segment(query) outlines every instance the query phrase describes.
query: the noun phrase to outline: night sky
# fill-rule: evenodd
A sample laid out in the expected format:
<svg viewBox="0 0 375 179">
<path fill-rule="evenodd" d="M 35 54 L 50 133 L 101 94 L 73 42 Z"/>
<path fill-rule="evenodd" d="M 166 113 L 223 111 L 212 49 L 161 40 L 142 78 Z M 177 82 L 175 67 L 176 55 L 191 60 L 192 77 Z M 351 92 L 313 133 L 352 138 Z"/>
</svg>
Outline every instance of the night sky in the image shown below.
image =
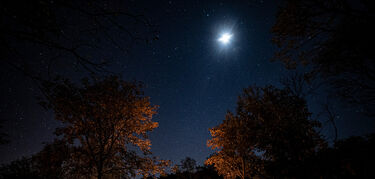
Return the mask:
<svg viewBox="0 0 375 179">
<path fill-rule="evenodd" d="M 160 106 L 158 113 L 153 119 L 159 123 L 159 127 L 151 133 L 152 152 L 163 159 L 168 159 L 176 163 L 187 156 L 194 158 L 200 165 L 212 152 L 206 145 L 206 141 L 210 138 L 208 129 L 218 125 L 225 117 L 226 110 L 233 110 L 236 104 L 237 96 L 241 93 L 242 89 L 254 84 L 261 86 L 272 84 L 280 87 L 279 79 L 288 72 L 280 62 L 273 62 L 269 60 L 272 56 L 275 49 L 271 42 L 270 29 L 274 22 L 277 4 L 270 1 L 258 1 L 246 3 L 237 3 L 229 1 L 147 1 L 147 3 L 133 3 L 138 8 L 158 26 L 159 34 L 159 40 L 146 44 L 140 44 L 134 45 L 128 54 L 109 52 L 117 63 L 112 67 L 114 71 L 120 72 L 124 79 L 142 81 L 145 85 L 145 95 L 150 96 L 153 104 Z M 60 124 L 53 119 L 52 113 L 44 111 L 36 102 L 35 96 L 38 92 L 28 78 L 11 69 L 2 69 L 0 74 L 1 82 L 1 103 L 0 110 L 1 120 L 5 121 L 3 130 L 9 134 L 11 143 L 0 147 L 0 159 L 3 163 L 11 161 L 22 156 L 28 156 L 41 150 L 44 142 L 52 141 L 54 137 L 53 131 Z M 346 108 L 344 105 L 336 105 L 337 110 L 342 114 L 337 121 L 339 130 L 339 137 L 369 133 L 374 125 L 374 121 L 358 116 L 356 110 Z M 325 94 L 319 94 L 308 101 L 312 112 L 319 112 L 319 104 L 325 101 Z M 233 34 L 230 43 L 225 45 L 219 43 L 218 39 L 223 32 L 229 32 Z M 322 132 L 329 140 L 332 136 L 332 131 L 328 123 L 323 121 Z M 80 76 L 69 75 L 73 78 L 80 78 Z"/>
</svg>

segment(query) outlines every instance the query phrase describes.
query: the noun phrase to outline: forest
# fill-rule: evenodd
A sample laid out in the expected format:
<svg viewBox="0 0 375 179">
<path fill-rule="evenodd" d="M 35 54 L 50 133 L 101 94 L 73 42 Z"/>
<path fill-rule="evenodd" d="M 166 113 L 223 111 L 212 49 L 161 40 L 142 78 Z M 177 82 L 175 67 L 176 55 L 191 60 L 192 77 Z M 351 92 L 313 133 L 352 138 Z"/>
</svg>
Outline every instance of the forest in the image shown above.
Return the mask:
<svg viewBox="0 0 375 179">
<path fill-rule="evenodd" d="M 0 2 L 1 93 L 0 120 L 0 142 L 1 154 L 0 179 L 78 179 L 169 178 L 183 179 L 224 178 L 256 179 L 271 178 L 375 178 L 375 122 L 375 52 L 373 44 L 375 40 L 375 1 L 367 0 L 301 0 L 261 1 L 255 0 L 235 2 L 225 1 L 189 2 L 169 1 L 151 2 L 145 1 L 97 0 L 89 1 L 55 0 L 18 1 L 6 0 Z M 214 55 L 208 55 L 207 59 L 222 59 L 215 64 L 208 64 L 206 70 L 196 71 L 206 59 L 197 55 L 211 53 L 205 40 L 212 38 L 194 37 L 190 39 L 190 32 L 195 33 L 197 28 L 202 28 L 200 18 L 220 18 L 219 13 L 231 8 L 245 20 L 237 20 L 230 33 L 226 31 L 217 41 L 216 34 L 212 43 L 220 43 Z M 259 18 L 247 11 L 273 18 L 259 28 L 266 36 L 258 46 L 272 46 L 263 53 L 271 55 L 260 56 L 255 74 L 259 80 L 248 80 L 251 69 L 243 67 L 251 63 L 252 58 L 239 55 L 249 48 L 239 36 L 251 32 L 250 28 L 237 25 L 247 23 L 247 19 Z M 51 129 L 46 132 L 34 127 L 33 118 L 47 118 L 44 125 Z M 137 58 L 149 58 L 148 53 L 166 55 L 161 59 L 173 59 L 173 61 L 155 61 Z M 35 115 L 15 119 L 11 117 L 20 108 Z M 34 132 L 36 136 L 15 137 L 14 134 L 26 129 Z M 199 120 L 184 121 L 173 116 L 190 116 L 201 116 Z M 177 47 L 195 40 L 197 47 Z M 218 70 L 213 68 L 227 69 L 202 77 L 206 72 Z M 16 107 L 17 99 L 22 104 L 27 102 L 28 107 Z M 173 31 L 186 30 L 176 36 L 165 29 Z M 170 48 L 175 54 L 180 53 L 182 57 L 168 55 Z M 16 120 L 18 125 L 27 127 L 11 128 Z M 32 91 L 28 99 L 24 98 L 26 91 Z M 203 141 L 204 146 L 199 145 L 197 138 Z M 17 150 L 28 152 L 11 153 Z M 239 67 L 231 68 L 237 62 Z M 28 140 L 27 146 L 21 141 Z M 171 88 L 178 85 L 178 89 Z"/>
</svg>

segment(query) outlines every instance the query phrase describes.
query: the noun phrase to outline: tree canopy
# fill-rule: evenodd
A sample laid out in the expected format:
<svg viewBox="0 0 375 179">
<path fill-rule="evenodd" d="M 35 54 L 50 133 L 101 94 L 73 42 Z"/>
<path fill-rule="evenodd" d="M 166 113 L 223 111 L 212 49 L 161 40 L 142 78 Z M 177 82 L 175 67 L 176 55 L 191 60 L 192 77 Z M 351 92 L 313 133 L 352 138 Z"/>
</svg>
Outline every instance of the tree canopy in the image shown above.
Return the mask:
<svg viewBox="0 0 375 179">
<path fill-rule="evenodd" d="M 214 165 L 220 174 L 232 178 L 238 177 L 243 178 L 248 178 L 265 175 L 265 170 L 267 170 L 267 174 L 275 176 L 292 175 L 293 171 L 292 168 L 296 168 L 298 164 L 314 154 L 324 143 L 315 128 L 320 126 L 319 122 L 311 120 L 306 104 L 306 101 L 294 95 L 288 90 L 278 89 L 272 86 L 262 88 L 258 87 L 250 87 L 244 90 L 243 94 L 239 96 L 235 115 L 229 111 L 223 123 L 209 130 L 213 138 L 208 141 L 208 146 L 217 151 L 205 162 L 208 164 Z"/>
<path fill-rule="evenodd" d="M 157 122 L 152 121 L 152 117 L 156 112 L 157 106 L 151 104 L 148 97 L 144 96 L 138 83 L 126 82 L 114 76 L 110 76 L 102 79 L 82 79 L 82 85 L 77 85 L 67 80 L 63 80 L 59 82 L 45 82 L 43 89 L 46 95 L 47 101 L 42 102 L 44 106 L 54 111 L 56 120 L 61 121 L 65 126 L 56 130 L 56 134 L 60 136 L 72 149 L 69 159 L 65 164 L 65 172 L 73 177 L 84 176 L 95 176 L 99 178 L 110 175 L 133 176 L 137 174 L 142 174 L 146 176 L 158 173 L 163 172 L 163 167 L 169 163 L 149 157 L 151 142 L 148 138 L 148 133 L 158 126 Z M 145 156 L 140 156 L 136 151 L 132 150 L 134 147 L 139 149 Z"/>
<path fill-rule="evenodd" d="M 289 68 L 296 68 L 300 65 L 307 66 L 306 79 L 318 76 L 328 80 L 335 90 L 334 94 L 341 97 L 350 103 L 360 106 L 367 115 L 374 116 L 375 98 L 375 54 L 372 48 L 373 41 L 375 40 L 375 30 L 373 25 L 375 21 L 375 5 L 373 1 L 367 0 L 360 1 L 344 0 L 309 0 L 305 1 L 291 0 L 283 0 L 280 4 L 276 17 L 276 22 L 272 28 L 273 38 L 272 40 L 280 49 L 275 53 L 274 60 L 282 61 Z"/>
<path fill-rule="evenodd" d="M 91 73 L 106 72 L 106 67 L 113 62 L 111 52 L 127 53 L 134 43 L 151 41 L 157 38 L 157 32 L 155 26 L 151 24 L 150 20 L 136 10 L 133 3 L 126 1 L 105 1 L 95 0 L 88 2 L 84 1 L 64 0 L 43 0 L 31 1 L 19 0 L 15 1 L 11 0 L 5 0 L 0 2 L 0 47 L 0 61 L 4 67 L 10 67 L 26 75 L 35 79 L 50 77 L 60 73 L 59 69 L 63 68 L 71 70 L 72 68 L 87 71 Z"/>
</svg>

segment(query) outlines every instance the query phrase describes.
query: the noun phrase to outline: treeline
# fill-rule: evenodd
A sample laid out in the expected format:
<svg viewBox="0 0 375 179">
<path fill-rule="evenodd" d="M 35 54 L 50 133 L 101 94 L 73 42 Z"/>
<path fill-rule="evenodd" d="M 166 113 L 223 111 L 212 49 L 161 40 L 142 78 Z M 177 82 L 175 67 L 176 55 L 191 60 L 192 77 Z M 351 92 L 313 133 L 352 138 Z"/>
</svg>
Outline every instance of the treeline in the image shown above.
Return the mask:
<svg viewBox="0 0 375 179">
<path fill-rule="evenodd" d="M 207 145 L 213 149 L 213 154 L 208 157 L 203 167 L 196 167 L 193 159 L 186 159 L 179 165 L 172 167 L 170 161 L 154 157 L 150 151 L 151 143 L 148 134 L 159 125 L 151 119 L 156 114 L 158 106 L 151 104 L 148 96 L 143 95 L 142 84 L 135 82 L 127 82 L 116 76 L 106 76 L 105 59 L 101 56 L 94 58 L 82 52 L 88 49 L 100 52 L 95 43 L 103 40 L 117 47 L 118 42 L 108 35 L 115 30 L 132 38 L 138 39 L 117 21 L 129 18 L 137 22 L 146 30 L 151 27 L 147 19 L 127 13 L 126 9 L 113 9 L 117 4 L 107 5 L 97 1 L 86 3 L 71 1 L 53 1 L 41 0 L 34 3 L 29 2 L 21 8 L 16 1 L 2 1 L 0 5 L 1 25 L 0 36 L 1 56 L 5 65 L 22 73 L 34 80 L 41 93 L 40 105 L 55 113 L 54 119 L 64 124 L 55 131 L 56 139 L 53 143 L 46 144 L 42 151 L 30 157 L 20 159 L 4 165 L 0 169 L 0 178 L 130 178 L 134 177 L 189 178 L 374 178 L 374 135 L 352 137 L 341 140 L 336 139 L 330 144 L 319 131 L 322 124 L 313 118 L 306 104 L 306 97 L 314 92 L 313 83 L 330 87 L 333 97 L 344 101 L 371 119 L 375 116 L 375 54 L 373 48 L 375 37 L 375 2 L 370 0 L 357 1 L 345 0 L 307 0 L 303 1 L 289 0 L 281 1 L 276 16 L 276 21 L 271 30 L 273 37 L 272 41 L 278 48 L 273 60 L 282 61 L 287 68 L 301 70 L 305 74 L 284 80 L 284 87 L 278 88 L 274 86 L 252 86 L 245 89 L 238 99 L 236 110 L 227 113 L 222 123 L 210 129 L 211 137 Z M 55 78 L 61 75 L 47 65 L 56 60 L 67 60 L 77 68 L 86 70 L 92 77 L 75 84 L 66 78 Z M 34 46 L 30 51 L 41 52 L 41 58 L 30 59 L 17 56 L 30 45 Z M 77 17 L 75 23 L 83 25 L 78 29 L 64 23 L 71 20 L 66 17 Z M 335 117 L 326 105 L 329 118 L 335 128 Z M 7 136 L 0 132 L 0 143 L 7 143 Z M 63 57 L 47 56 L 43 54 L 63 54 Z M 83 29 L 93 29 L 99 33 L 88 33 Z M 38 67 L 32 68 L 29 62 L 36 63 Z M 69 16 L 56 12 L 72 12 Z M 85 41 L 93 38 L 96 42 Z M 151 39 L 155 39 L 153 30 Z"/>
<path fill-rule="evenodd" d="M 295 167 L 291 167 L 290 162 L 283 163 L 287 165 L 278 168 L 274 168 L 276 164 L 275 161 L 263 160 L 261 170 L 251 171 L 248 168 L 245 172 L 245 177 L 236 174 L 242 172 L 228 169 L 228 175 L 220 175 L 213 165 L 196 166 L 196 167 L 188 169 L 180 166 L 186 166 L 186 160 L 193 160 L 189 158 L 181 161 L 181 165 L 178 165 L 178 170 L 175 170 L 166 176 L 158 177 L 164 179 L 201 179 L 206 178 L 210 179 L 219 178 L 253 178 L 257 179 L 270 178 L 346 178 L 374 178 L 375 175 L 373 162 L 375 158 L 374 154 L 375 146 L 375 134 L 372 134 L 365 137 L 355 136 L 345 139 L 337 141 L 333 146 L 322 149 L 313 155 L 308 157 L 303 161 L 294 163 Z M 282 173 L 275 174 L 274 171 L 282 171 Z M 256 164 L 259 168 L 259 163 Z"/>
<path fill-rule="evenodd" d="M 150 150 L 151 142 L 148 137 L 148 133 L 158 126 L 157 122 L 152 121 L 152 117 L 156 112 L 158 106 L 152 105 L 148 97 L 143 95 L 141 84 L 133 82 L 126 82 L 115 76 L 111 76 L 103 78 L 83 79 L 80 84 L 76 84 L 66 79 L 57 79 L 53 81 L 45 81 L 41 87 L 44 97 L 40 99 L 40 105 L 54 112 L 54 118 L 64 124 L 55 130 L 56 138 L 55 142 L 46 145 L 42 151 L 32 157 L 13 162 L 7 166 L 2 166 L 0 178 L 22 178 L 27 176 L 37 178 L 109 178 L 126 178 L 141 175 L 145 177 L 164 174 L 165 168 L 169 165 L 169 161 L 159 159 L 152 156 Z"/>
<path fill-rule="evenodd" d="M 212 138 L 206 144 L 213 149 L 214 153 L 207 158 L 204 166 L 197 167 L 195 160 L 188 158 L 182 160 L 180 165 L 171 166 L 170 161 L 158 159 L 150 151 L 151 142 L 148 138 L 148 133 L 159 125 L 152 121 L 152 117 L 156 112 L 157 106 L 151 105 L 148 97 L 144 96 L 140 84 L 132 82 L 126 82 L 114 76 L 104 78 L 85 79 L 78 85 L 66 80 L 58 79 L 54 82 L 46 82 L 43 86 L 45 98 L 39 104 L 55 112 L 55 119 L 64 123 L 63 127 L 56 129 L 56 140 L 52 143 L 46 144 L 42 151 L 30 157 L 14 161 L 0 168 L 0 178 L 130 178 L 134 177 L 187 178 L 337 178 L 375 178 L 375 168 L 372 164 L 375 158 L 375 134 L 364 137 L 351 137 L 347 139 L 335 141 L 331 146 L 318 131 L 321 126 L 320 122 L 312 119 L 306 104 L 306 100 L 292 92 L 288 86 L 282 89 L 271 86 L 262 87 L 252 86 L 248 88 L 239 96 L 235 112 L 228 112 L 221 124 L 210 129 Z"/>
<path fill-rule="evenodd" d="M 335 141 L 331 147 L 319 131 L 321 124 L 320 122 L 311 118 L 312 113 L 308 109 L 305 100 L 295 94 L 287 87 L 283 89 L 279 89 L 272 86 L 265 87 L 250 87 L 244 90 L 243 94 L 239 96 L 235 113 L 228 112 L 224 121 L 219 125 L 210 130 L 212 138 L 208 142 L 208 146 L 216 151 L 204 162 L 208 165 L 212 165 L 218 173 L 226 178 L 344 178 L 375 178 L 374 167 L 371 163 L 375 158 L 373 151 L 375 148 L 375 134 L 371 134 L 365 137 L 351 137 L 347 139 Z"/>
</svg>

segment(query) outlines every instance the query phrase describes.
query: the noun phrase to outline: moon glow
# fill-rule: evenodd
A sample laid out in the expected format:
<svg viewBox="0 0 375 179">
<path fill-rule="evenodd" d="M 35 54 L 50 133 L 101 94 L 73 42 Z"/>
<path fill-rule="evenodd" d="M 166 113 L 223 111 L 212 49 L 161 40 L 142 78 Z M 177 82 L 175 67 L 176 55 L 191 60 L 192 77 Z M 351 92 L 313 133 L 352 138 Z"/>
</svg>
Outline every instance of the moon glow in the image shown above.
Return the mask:
<svg viewBox="0 0 375 179">
<path fill-rule="evenodd" d="M 233 35 L 228 33 L 223 33 L 218 40 L 220 42 L 225 45 L 229 43 L 232 38 Z"/>
</svg>

